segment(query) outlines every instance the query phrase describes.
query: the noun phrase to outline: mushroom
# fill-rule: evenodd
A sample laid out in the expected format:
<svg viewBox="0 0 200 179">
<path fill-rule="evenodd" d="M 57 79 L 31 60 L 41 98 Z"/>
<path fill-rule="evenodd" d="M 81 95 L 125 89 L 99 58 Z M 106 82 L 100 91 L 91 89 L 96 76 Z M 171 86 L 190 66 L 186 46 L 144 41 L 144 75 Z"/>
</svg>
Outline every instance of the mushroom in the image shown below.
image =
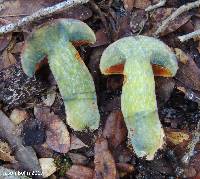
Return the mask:
<svg viewBox="0 0 200 179">
<path fill-rule="evenodd" d="M 39 28 L 34 31 L 26 40 L 24 50 L 21 57 L 22 61 L 22 66 L 25 73 L 30 77 L 34 75 L 35 69 L 37 64 L 43 60 L 45 56 L 47 56 L 49 65 L 52 72 L 59 88 L 61 94 L 64 102 L 68 125 L 72 127 L 74 130 L 81 131 L 86 128 L 90 128 L 92 130 L 97 129 L 99 125 L 99 120 L 100 118 L 98 109 L 95 89 L 93 80 L 88 70 L 80 56 L 78 52 L 73 45 L 81 45 L 90 43 L 94 43 L 96 40 L 95 35 L 91 28 L 86 24 L 78 20 L 72 19 L 58 19 L 53 22 L 45 24 Z"/>
<path fill-rule="evenodd" d="M 155 71 L 155 75 L 169 77 L 171 77 L 175 75 L 178 68 L 176 57 L 167 45 L 157 39 L 145 36 L 138 36 L 134 37 L 125 37 L 115 42 L 106 48 L 102 55 L 100 62 L 100 70 L 104 75 L 117 74 L 124 74 L 124 81 L 121 98 L 121 108 L 128 131 L 129 138 L 135 152 L 138 157 L 146 157 L 147 160 L 152 160 L 157 150 L 162 147 L 164 140 L 164 133 L 158 116 L 155 89 L 155 84 L 153 72 L 151 64 L 154 66 Z"/>
</svg>

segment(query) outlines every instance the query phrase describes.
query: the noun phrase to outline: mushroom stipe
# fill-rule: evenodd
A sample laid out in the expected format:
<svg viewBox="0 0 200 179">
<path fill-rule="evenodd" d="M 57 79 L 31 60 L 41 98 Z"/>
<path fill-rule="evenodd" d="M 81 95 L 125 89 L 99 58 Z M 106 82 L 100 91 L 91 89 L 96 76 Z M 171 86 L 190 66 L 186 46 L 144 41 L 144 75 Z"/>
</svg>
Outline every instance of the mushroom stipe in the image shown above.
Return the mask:
<svg viewBox="0 0 200 179">
<path fill-rule="evenodd" d="M 104 75 L 117 74 L 123 74 L 125 77 L 125 81 L 123 85 L 121 99 L 121 107 L 124 118 L 129 134 L 129 138 L 134 150 L 138 157 L 146 157 L 147 161 L 153 159 L 155 154 L 159 148 L 161 148 L 164 142 L 164 132 L 161 125 L 157 111 L 157 107 L 155 91 L 155 84 L 153 72 L 151 64 L 153 64 L 156 75 L 171 77 L 175 75 L 178 68 L 177 61 L 175 55 L 167 45 L 157 39 L 145 36 L 138 36 L 136 37 L 125 37 L 115 42 L 106 48 L 103 53 L 100 62 L 100 70 Z"/>
<path fill-rule="evenodd" d="M 28 38 L 25 43 L 24 50 L 22 54 L 22 66 L 25 73 L 29 76 L 33 76 L 35 72 L 36 65 L 40 62 L 46 57 L 48 58 L 49 65 L 52 72 L 57 83 L 64 102 L 68 125 L 73 129 L 77 131 L 82 131 L 87 128 L 94 130 L 98 128 L 99 124 L 100 115 L 98 110 L 96 94 L 93 80 L 87 68 L 81 58 L 78 52 L 74 47 L 73 44 L 80 45 L 84 44 L 93 43 L 96 41 L 95 35 L 88 25 L 78 20 L 72 19 L 59 19 L 49 23 L 45 24 L 40 27 L 33 32 Z"/>
</svg>

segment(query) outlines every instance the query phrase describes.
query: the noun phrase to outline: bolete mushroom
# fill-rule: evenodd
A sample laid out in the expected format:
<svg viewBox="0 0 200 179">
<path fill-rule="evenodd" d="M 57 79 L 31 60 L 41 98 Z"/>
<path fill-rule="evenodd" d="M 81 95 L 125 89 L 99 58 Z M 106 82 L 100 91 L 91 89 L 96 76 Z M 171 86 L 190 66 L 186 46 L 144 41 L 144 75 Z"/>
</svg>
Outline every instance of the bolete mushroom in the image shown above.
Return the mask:
<svg viewBox="0 0 200 179">
<path fill-rule="evenodd" d="M 59 19 L 49 23 L 45 24 L 39 28 L 34 31 L 28 38 L 25 43 L 24 50 L 22 54 L 22 66 L 25 73 L 30 77 L 34 75 L 36 65 L 47 55 L 49 65 L 52 72 L 57 83 L 65 105 L 65 109 L 67 117 L 67 122 L 74 130 L 81 131 L 88 127 L 88 128 L 93 129 L 97 129 L 99 125 L 99 120 L 100 118 L 98 109 L 95 89 L 93 80 L 87 68 L 81 58 L 78 52 L 72 44 L 81 45 L 90 43 L 94 43 L 96 41 L 95 34 L 88 25 L 78 20 L 72 19 Z"/>
<path fill-rule="evenodd" d="M 164 142 L 164 134 L 157 111 L 157 107 L 155 91 L 155 84 L 153 72 L 151 64 L 154 66 L 155 74 L 160 76 L 171 77 L 175 75 L 178 68 L 176 57 L 167 45 L 157 39 L 145 36 L 139 36 L 135 37 L 125 37 L 115 42 L 106 48 L 102 55 L 100 62 L 100 70 L 104 75 L 117 74 L 124 74 L 124 81 L 121 98 L 121 108 L 128 131 L 131 143 L 135 152 L 138 157 L 146 157 L 147 160 L 151 160 L 158 149 L 161 148 Z"/>
</svg>

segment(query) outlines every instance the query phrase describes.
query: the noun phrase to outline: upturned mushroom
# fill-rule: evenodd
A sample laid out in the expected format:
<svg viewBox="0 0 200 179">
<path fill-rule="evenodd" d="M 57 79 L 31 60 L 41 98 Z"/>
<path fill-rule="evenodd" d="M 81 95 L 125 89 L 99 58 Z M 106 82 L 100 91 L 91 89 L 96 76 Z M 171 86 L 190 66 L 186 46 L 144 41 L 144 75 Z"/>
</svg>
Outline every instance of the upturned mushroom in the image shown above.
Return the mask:
<svg viewBox="0 0 200 179">
<path fill-rule="evenodd" d="M 67 118 L 67 122 L 74 130 L 81 131 L 87 128 L 92 130 L 98 128 L 100 118 L 98 109 L 95 89 L 93 80 L 88 70 L 80 56 L 78 52 L 73 45 L 81 45 L 90 43 L 94 43 L 96 40 L 95 35 L 91 28 L 86 24 L 78 20 L 72 19 L 59 19 L 49 23 L 45 24 L 34 31 L 28 38 L 25 43 L 24 50 L 21 57 L 22 61 L 22 66 L 25 73 L 30 77 L 34 75 L 35 69 L 37 64 L 46 57 L 48 58 L 48 63 L 56 81 L 63 99 L 65 105 L 65 109 Z"/>
<path fill-rule="evenodd" d="M 135 37 L 125 37 L 115 42 L 106 48 L 102 55 L 100 62 L 100 70 L 104 75 L 117 74 L 124 74 L 124 81 L 121 98 L 121 107 L 124 118 L 129 134 L 129 138 L 135 152 L 138 157 L 146 157 L 147 160 L 152 160 L 157 150 L 162 147 L 164 140 L 164 133 L 159 118 L 157 110 L 157 105 L 155 92 L 155 88 L 154 74 L 160 76 L 171 77 L 175 75 L 178 68 L 176 57 L 167 45 L 157 39 L 145 36 L 139 36 Z M 154 75 L 151 64 L 153 65 Z"/>
</svg>

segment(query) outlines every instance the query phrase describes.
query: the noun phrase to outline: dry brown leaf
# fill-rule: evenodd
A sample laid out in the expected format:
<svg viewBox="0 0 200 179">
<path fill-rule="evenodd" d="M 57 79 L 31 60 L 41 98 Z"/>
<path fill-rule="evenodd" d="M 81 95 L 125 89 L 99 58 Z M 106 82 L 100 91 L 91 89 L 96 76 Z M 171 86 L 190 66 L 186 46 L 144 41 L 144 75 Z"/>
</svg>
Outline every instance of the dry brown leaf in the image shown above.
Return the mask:
<svg viewBox="0 0 200 179">
<path fill-rule="evenodd" d="M 93 175 L 94 171 L 90 168 L 80 165 L 72 165 L 72 166 L 66 173 L 67 177 L 70 179 L 93 179 Z"/>
<path fill-rule="evenodd" d="M 107 34 L 105 29 L 100 29 L 95 33 L 96 37 L 96 42 L 90 46 L 95 47 L 96 47 L 104 45 L 111 43 L 110 42 L 108 38 L 108 34 Z"/>
<path fill-rule="evenodd" d="M 127 11 L 131 11 L 133 9 L 135 0 L 123 0 L 124 7 Z"/>
<path fill-rule="evenodd" d="M 73 164 L 86 165 L 88 161 L 87 157 L 86 157 L 83 155 L 77 153 L 73 153 L 69 152 L 68 154 Z"/>
<path fill-rule="evenodd" d="M 0 62 L 0 70 L 7 68 L 12 65 L 16 63 L 17 62 L 15 57 L 9 52 L 6 50 L 4 50 L 1 57 Z"/>
<path fill-rule="evenodd" d="M 97 179 L 113 179 L 117 178 L 117 172 L 115 162 L 113 157 L 111 153 L 108 148 L 108 144 L 107 140 L 102 137 L 98 139 L 97 140 L 95 144 L 95 157 L 94 161 L 95 167 L 95 174 L 94 178 Z"/>
<path fill-rule="evenodd" d="M 157 77 L 155 77 L 156 94 L 158 107 L 160 107 L 164 105 L 169 99 L 174 88 L 175 84 L 175 82 L 173 78 Z"/>
<path fill-rule="evenodd" d="M 4 50 L 8 45 L 11 40 L 12 36 L 12 35 L 10 32 L 9 34 L 1 35 L 0 38 L 0 51 Z M 5 20 L 1 18 L 0 19 L 0 24 L 1 26 L 6 24 L 10 22 Z"/>
<path fill-rule="evenodd" d="M 14 156 L 11 156 L 11 152 L 12 152 L 10 148 L 7 143 L 0 141 L 0 160 L 6 161 L 9 162 L 14 162 L 15 160 Z"/>
<path fill-rule="evenodd" d="M 180 144 L 185 141 L 189 140 L 190 137 L 188 133 L 181 131 L 171 131 L 167 130 L 169 131 L 165 131 L 166 136 L 168 141 L 171 142 L 176 145 Z"/>
<path fill-rule="evenodd" d="M 126 140 L 127 132 L 126 124 L 125 123 L 121 111 L 117 110 L 115 111 L 113 111 L 109 116 L 106 122 L 103 132 L 103 137 L 108 139 L 109 144 L 114 147 L 116 148 L 119 145 Z"/>
<path fill-rule="evenodd" d="M 78 138 L 74 135 L 71 135 L 71 143 L 70 150 L 83 148 L 84 147 L 89 147 L 85 144 Z"/>
<path fill-rule="evenodd" d="M 141 9 L 145 9 L 149 6 L 151 5 L 151 1 L 149 0 L 134 0 L 134 7 L 137 8 Z"/>
<path fill-rule="evenodd" d="M 25 110 L 15 109 L 11 112 L 10 117 L 11 121 L 16 125 L 17 125 L 23 121 L 28 118 L 28 115 L 26 111 Z"/>
<path fill-rule="evenodd" d="M 49 111 L 51 110 L 47 107 L 42 107 L 38 108 L 35 108 L 34 111 L 36 118 L 44 122 L 46 129 L 46 135 L 47 137 L 46 142 L 50 148 L 58 152 L 63 153 L 67 153 L 70 149 L 70 136 L 67 128 L 64 122 L 56 115 L 52 112 Z"/>
<path fill-rule="evenodd" d="M 180 82 L 187 88 L 189 88 L 195 90 L 200 91 L 200 70 L 197 66 L 196 64 L 190 56 L 188 54 L 188 62 L 185 64 L 179 63 L 179 68 L 176 74 L 175 78 Z"/>
<path fill-rule="evenodd" d="M 51 106 L 52 106 L 56 98 L 56 91 L 52 90 L 48 92 L 45 99 L 45 97 L 42 98 L 42 100 L 45 105 L 50 107 Z"/>
<path fill-rule="evenodd" d="M 52 158 L 40 158 L 39 161 L 42 171 L 42 174 L 43 178 L 49 177 L 51 175 L 55 172 L 56 172 L 56 166 L 54 162 L 54 159 Z"/>
<path fill-rule="evenodd" d="M 14 47 L 11 51 L 12 54 L 21 53 L 22 50 L 24 46 L 24 42 L 19 42 L 17 43 L 16 43 Z"/>
<path fill-rule="evenodd" d="M 164 20 L 172 14 L 176 9 L 172 8 L 158 8 L 157 10 L 156 8 L 154 12 L 153 10 L 151 17 L 151 21 L 152 27 L 150 31 L 145 34 L 148 35 L 149 35 L 155 32 L 160 25 L 163 21 Z M 166 29 L 166 30 L 159 34 L 161 36 L 163 36 L 174 31 L 175 31 L 190 20 L 191 16 L 191 14 L 187 13 L 185 13 L 180 16 L 179 15 L 176 19 L 169 23 Z"/>
<path fill-rule="evenodd" d="M 178 48 L 175 48 L 174 50 L 177 58 L 181 63 L 186 64 L 188 62 L 189 58 L 189 57 L 185 52 Z"/>
</svg>

